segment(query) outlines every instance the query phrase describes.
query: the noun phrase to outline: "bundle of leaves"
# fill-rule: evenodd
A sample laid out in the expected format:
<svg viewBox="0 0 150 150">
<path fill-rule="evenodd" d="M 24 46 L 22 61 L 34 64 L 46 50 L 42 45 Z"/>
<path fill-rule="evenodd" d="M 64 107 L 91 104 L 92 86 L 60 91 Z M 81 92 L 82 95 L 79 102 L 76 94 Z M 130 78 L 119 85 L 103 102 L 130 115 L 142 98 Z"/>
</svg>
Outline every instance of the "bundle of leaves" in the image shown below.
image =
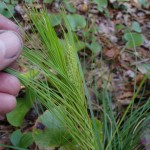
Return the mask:
<svg viewBox="0 0 150 150">
<path fill-rule="evenodd" d="M 33 8 L 29 11 L 28 9 L 28 15 L 31 20 L 33 24 L 32 28 L 32 32 L 38 32 L 39 36 L 38 41 L 34 41 L 39 45 L 40 49 L 34 48 L 32 44 L 32 49 L 25 45 L 23 51 L 22 56 L 26 58 L 29 63 L 28 65 L 29 69 L 33 69 L 34 73 L 30 75 L 30 78 L 26 78 L 19 73 L 18 72 L 11 70 L 8 71 L 18 77 L 22 83 L 26 87 L 35 95 L 46 108 L 48 111 L 45 112 L 45 115 L 50 122 L 43 123 L 41 118 L 37 124 L 33 136 L 37 142 L 41 147 L 57 147 L 62 146 L 66 147 L 70 149 L 79 149 L 86 150 L 97 149 L 96 136 L 93 127 L 94 125 L 96 130 L 96 124 L 93 117 L 92 122 L 87 111 L 87 107 L 85 90 L 85 86 L 79 61 L 74 40 L 68 21 L 63 13 L 62 14 L 63 19 L 64 23 L 67 28 L 66 33 L 62 28 L 65 40 L 65 44 L 61 44 L 52 26 L 50 21 L 49 16 L 46 10 L 39 11 Z M 45 135 L 42 137 L 45 141 L 45 143 L 41 143 L 39 139 L 38 141 L 36 134 L 41 135 L 43 131 L 40 129 L 45 129 Z M 53 126 L 56 132 L 48 133 L 47 129 Z M 45 139 L 46 131 L 48 135 L 49 134 L 53 134 L 52 139 Z M 25 37 L 30 43 L 30 35 L 26 33 Z M 40 125 L 41 121 L 43 127 L 39 127 Z"/>
</svg>

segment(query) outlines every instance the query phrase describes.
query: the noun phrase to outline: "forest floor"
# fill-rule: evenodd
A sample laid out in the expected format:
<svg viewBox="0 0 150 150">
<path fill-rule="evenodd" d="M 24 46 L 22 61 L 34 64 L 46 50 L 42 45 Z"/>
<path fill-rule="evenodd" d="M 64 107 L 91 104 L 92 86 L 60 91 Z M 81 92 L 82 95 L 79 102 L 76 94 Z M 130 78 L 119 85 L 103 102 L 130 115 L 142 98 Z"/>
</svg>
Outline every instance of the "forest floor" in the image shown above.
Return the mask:
<svg viewBox="0 0 150 150">
<path fill-rule="evenodd" d="M 69 0 L 62 1 L 56 0 L 52 0 L 47 3 L 43 1 L 34 4 L 35 8 L 41 9 L 45 7 L 47 8 L 51 16 L 52 23 L 59 37 L 61 38 L 61 32 L 58 25 L 61 21 L 59 14 L 63 4 L 69 19 L 73 31 L 78 37 L 78 39 L 81 44 L 79 47 L 78 52 L 84 70 L 86 83 L 91 97 L 93 108 L 95 112 L 102 106 L 100 101 L 101 97 L 98 92 L 106 88 L 112 99 L 112 109 L 119 114 L 122 114 L 130 102 L 135 92 L 146 74 L 150 73 L 150 1 L 148 0 L 141 1 L 135 0 L 119 2 L 115 0 L 110 0 L 107 4 L 105 1 L 99 4 L 98 0 L 94 0 L 91 2 L 88 0 L 75 0 L 77 1 Z M 29 19 L 25 11 L 25 6 L 24 2 L 16 2 L 14 6 L 14 16 L 26 32 L 30 32 L 31 28 Z M 6 117 L 1 117 L 0 130 L 0 143 L 10 145 L 9 135 L 16 130 L 16 128 L 11 126 L 7 121 Z M 38 117 L 33 108 L 32 107 L 26 115 L 24 123 L 21 127 L 22 131 L 32 130 L 32 127 Z M 142 96 L 142 103 L 145 103 L 150 96 L 150 81 L 148 78 L 145 86 L 137 95 L 134 108 Z M 33 39 L 33 45 L 37 45 L 37 49 L 39 48 L 36 42 L 37 35 L 32 33 L 31 34 L 31 39 Z M 19 70 L 23 72 L 27 71 L 20 64 L 19 66 Z M 19 64 L 26 63 L 20 57 Z M 36 145 L 32 145 L 30 149 L 34 149 Z M 7 149 L 0 146 L 0 150 Z M 24 86 L 20 93 L 21 95 L 24 90 Z M 145 91 L 143 96 L 143 90 Z"/>
</svg>

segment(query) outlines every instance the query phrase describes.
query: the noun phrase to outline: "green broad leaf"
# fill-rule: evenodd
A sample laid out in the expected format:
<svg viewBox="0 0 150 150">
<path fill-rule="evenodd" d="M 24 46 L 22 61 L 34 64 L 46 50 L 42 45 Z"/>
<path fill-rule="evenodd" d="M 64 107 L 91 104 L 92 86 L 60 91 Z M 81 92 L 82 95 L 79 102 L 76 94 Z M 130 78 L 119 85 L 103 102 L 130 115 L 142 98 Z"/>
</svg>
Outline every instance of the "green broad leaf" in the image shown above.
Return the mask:
<svg viewBox="0 0 150 150">
<path fill-rule="evenodd" d="M 14 147 L 15 146 L 19 146 L 19 143 L 22 136 L 22 134 L 20 130 L 17 130 L 13 132 L 10 137 L 10 140 Z"/>
<path fill-rule="evenodd" d="M 7 114 L 7 119 L 10 124 L 16 127 L 18 127 L 22 125 L 24 118 L 27 112 L 29 111 L 30 107 L 29 108 L 26 104 L 26 100 L 22 98 L 21 98 L 17 100 L 17 105 L 15 109 L 11 112 Z"/>
<path fill-rule="evenodd" d="M 146 8 L 148 7 L 148 0 L 138 0 L 140 4 Z"/>
<path fill-rule="evenodd" d="M 140 26 L 138 22 L 134 21 L 133 23 L 132 21 L 132 28 L 135 32 L 139 32 L 140 34 L 141 30 Z"/>
<path fill-rule="evenodd" d="M 6 115 L 7 117 L 8 122 L 12 125 L 16 127 L 17 127 L 21 126 L 24 120 L 24 118 L 25 116 L 32 106 L 33 102 L 35 99 L 34 94 L 33 94 L 29 91 L 26 90 L 26 97 L 24 98 L 18 98 L 17 103 L 17 105 L 15 109 Z"/>
<path fill-rule="evenodd" d="M 124 29 L 126 27 L 122 24 L 118 24 L 115 26 L 116 30 L 119 30 L 117 31 Z"/>
<path fill-rule="evenodd" d="M 127 48 L 134 48 L 140 46 L 142 44 L 143 44 L 144 41 L 142 35 L 138 33 L 125 33 L 124 38 L 127 42 Z"/>
<path fill-rule="evenodd" d="M 19 147 L 24 148 L 28 148 L 32 143 L 33 145 L 34 140 L 33 142 L 32 132 L 27 132 L 29 133 L 22 134 L 22 136 L 19 143 Z"/>
<path fill-rule="evenodd" d="M 25 3 L 30 3 L 34 2 L 34 0 L 25 0 Z"/>
<path fill-rule="evenodd" d="M 60 146 L 67 145 L 71 139 L 70 135 L 68 133 L 67 128 L 66 130 L 64 124 L 61 123 L 58 119 L 53 116 L 53 114 L 48 111 L 45 111 L 43 115 L 40 116 L 36 122 L 36 123 L 33 130 L 33 136 L 34 140 L 38 146 L 39 145 L 42 148 L 58 147 Z M 57 115 L 59 115 L 63 120 L 63 116 L 60 116 L 56 110 L 54 110 Z"/>
<path fill-rule="evenodd" d="M 49 15 L 51 23 L 51 24 L 53 27 L 61 24 L 62 18 L 59 14 L 51 14 Z"/>
<path fill-rule="evenodd" d="M 102 49 L 101 45 L 97 42 L 94 42 L 90 44 L 88 42 L 86 45 L 93 53 L 97 53 L 101 51 Z"/>
<path fill-rule="evenodd" d="M 54 1 L 52 0 L 45 0 L 42 2 L 50 4 Z"/>
<path fill-rule="evenodd" d="M 75 14 L 70 14 L 66 16 L 68 17 L 67 18 L 72 30 L 72 31 L 76 31 L 77 30 L 85 27 L 86 26 L 86 22 L 85 18 L 81 15 Z"/>
<path fill-rule="evenodd" d="M 93 0 L 94 3 L 97 4 L 99 12 L 100 11 L 102 11 L 107 8 L 108 4 L 108 0 Z"/>
<path fill-rule="evenodd" d="M 63 2 L 65 3 L 65 7 L 69 12 L 74 13 L 76 12 L 76 10 L 72 4 L 71 5 L 70 1 L 65 1 L 67 2 Z"/>
<path fill-rule="evenodd" d="M 4 2 L 0 2 L 0 13 L 1 15 L 4 10 L 5 8 L 6 10 L 6 4 Z"/>
<path fill-rule="evenodd" d="M 75 44 L 77 51 L 83 50 L 86 46 L 85 42 L 81 41 L 76 42 Z"/>
<path fill-rule="evenodd" d="M 22 148 L 27 148 L 32 144 L 33 144 L 34 141 L 33 140 L 32 133 L 30 132 L 22 134 L 20 130 L 17 130 L 13 132 L 10 137 L 10 140 L 14 147 L 15 146 Z"/>
<path fill-rule="evenodd" d="M 14 10 L 14 6 L 9 4 L 6 5 L 4 2 L 0 2 L 0 14 L 4 15 L 5 17 L 10 18 L 14 15 L 15 11 Z"/>
</svg>

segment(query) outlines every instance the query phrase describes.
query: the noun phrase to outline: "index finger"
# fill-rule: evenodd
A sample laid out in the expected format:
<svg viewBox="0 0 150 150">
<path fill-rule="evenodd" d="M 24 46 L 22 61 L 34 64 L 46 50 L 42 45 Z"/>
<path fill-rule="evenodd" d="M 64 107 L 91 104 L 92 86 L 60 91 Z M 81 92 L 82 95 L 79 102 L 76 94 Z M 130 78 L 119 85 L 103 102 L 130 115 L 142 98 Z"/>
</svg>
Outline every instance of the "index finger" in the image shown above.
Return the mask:
<svg viewBox="0 0 150 150">
<path fill-rule="evenodd" d="M 14 23 L 0 14 L 0 30 L 11 30 L 17 32 L 19 32 L 19 27 Z"/>
</svg>

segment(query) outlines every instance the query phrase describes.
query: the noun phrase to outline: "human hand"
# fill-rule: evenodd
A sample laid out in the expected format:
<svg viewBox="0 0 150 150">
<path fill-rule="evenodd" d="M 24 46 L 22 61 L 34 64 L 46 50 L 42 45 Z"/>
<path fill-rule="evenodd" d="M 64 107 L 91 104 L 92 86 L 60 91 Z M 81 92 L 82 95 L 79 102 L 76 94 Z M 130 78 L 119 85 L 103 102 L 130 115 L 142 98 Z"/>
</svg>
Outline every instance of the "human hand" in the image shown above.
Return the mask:
<svg viewBox="0 0 150 150">
<path fill-rule="evenodd" d="M 0 16 L 0 114 L 4 114 L 11 111 L 11 110 L 15 108 L 16 104 L 16 96 L 18 93 L 20 89 L 20 84 L 19 80 L 15 77 L 9 74 L 2 72 L 3 69 L 12 64 L 12 62 L 14 62 L 19 55 L 21 51 L 22 45 L 22 41 L 20 36 L 19 35 L 19 29 L 17 25 L 12 22 L 1 15 Z"/>
</svg>

